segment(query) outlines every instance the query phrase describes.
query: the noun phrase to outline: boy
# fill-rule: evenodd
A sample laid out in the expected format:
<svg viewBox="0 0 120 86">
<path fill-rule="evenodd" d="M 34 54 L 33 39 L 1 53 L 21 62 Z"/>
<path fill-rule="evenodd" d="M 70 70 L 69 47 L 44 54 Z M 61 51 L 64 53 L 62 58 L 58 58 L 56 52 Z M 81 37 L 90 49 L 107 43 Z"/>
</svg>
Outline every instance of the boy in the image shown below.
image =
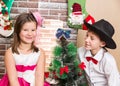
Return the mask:
<svg viewBox="0 0 120 86">
<path fill-rule="evenodd" d="M 107 21 L 103 19 L 102 19 L 92 24 L 92 25 L 86 22 L 84 22 L 84 23 L 88 29 L 88 30 L 86 34 L 85 41 L 85 46 L 78 49 L 79 59 L 80 57 L 81 62 L 84 62 L 86 66 L 85 70 L 87 79 L 88 81 L 89 86 L 120 86 L 119 82 L 120 82 L 119 78 L 119 74 L 115 60 L 113 56 L 108 52 L 106 48 L 114 49 L 116 48 L 116 44 L 112 38 L 112 37 L 114 33 L 114 29 L 112 25 Z"/>
</svg>

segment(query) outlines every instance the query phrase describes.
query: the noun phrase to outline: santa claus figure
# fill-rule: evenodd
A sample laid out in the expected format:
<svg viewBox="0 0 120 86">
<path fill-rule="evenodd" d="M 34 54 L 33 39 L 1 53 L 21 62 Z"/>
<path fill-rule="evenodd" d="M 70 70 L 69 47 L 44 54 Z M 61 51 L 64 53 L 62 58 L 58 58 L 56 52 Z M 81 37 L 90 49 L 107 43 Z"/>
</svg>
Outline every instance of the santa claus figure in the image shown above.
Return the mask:
<svg viewBox="0 0 120 86">
<path fill-rule="evenodd" d="M 70 13 L 69 20 L 72 25 L 79 25 L 83 24 L 83 19 L 84 21 L 85 14 L 82 14 L 82 9 L 80 4 L 76 3 L 75 2 L 72 6 L 72 13 Z"/>
</svg>

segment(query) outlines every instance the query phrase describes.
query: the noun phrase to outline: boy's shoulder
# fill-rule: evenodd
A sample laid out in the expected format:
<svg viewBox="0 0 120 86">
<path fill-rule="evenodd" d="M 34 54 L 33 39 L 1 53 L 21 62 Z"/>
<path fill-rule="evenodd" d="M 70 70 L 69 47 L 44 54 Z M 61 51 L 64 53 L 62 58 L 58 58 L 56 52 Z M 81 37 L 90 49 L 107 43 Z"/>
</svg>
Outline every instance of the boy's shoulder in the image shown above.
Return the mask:
<svg viewBox="0 0 120 86">
<path fill-rule="evenodd" d="M 77 51 L 78 54 L 80 55 L 84 55 L 86 51 L 85 47 L 83 46 L 81 47 L 79 47 Z"/>
<path fill-rule="evenodd" d="M 104 54 L 104 58 L 106 61 L 111 63 L 115 61 L 115 60 L 114 56 L 110 53 L 109 52 L 105 52 Z"/>
<path fill-rule="evenodd" d="M 85 47 L 83 46 L 78 48 L 78 52 L 80 51 L 84 52 L 82 51 L 86 51 Z"/>
</svg>

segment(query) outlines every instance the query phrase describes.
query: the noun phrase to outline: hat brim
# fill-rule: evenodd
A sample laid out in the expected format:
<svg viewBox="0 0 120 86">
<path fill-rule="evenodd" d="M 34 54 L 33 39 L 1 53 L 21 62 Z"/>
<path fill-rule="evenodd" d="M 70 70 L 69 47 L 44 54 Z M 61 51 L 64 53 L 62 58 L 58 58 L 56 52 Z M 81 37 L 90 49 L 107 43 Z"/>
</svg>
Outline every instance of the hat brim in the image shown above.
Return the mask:
<svg viewBox="0 0 120 86">
<path fill-rule="evenodd" d="M 89 29 L 93 31 L 98 34 L 99 34 L 100 37 L 104 39 L 102 40 L 106 42 L 106 46 L 104 46 L 111 49 L 115 49 L 116 48 L 116 44 L 112 38 L 107 35 L 106 34 L 106 33 L 100 30 L 100 27 L 94 26 L 93 25 L 88 23 L 84 21 L 85 26 Z"/>
</svg>

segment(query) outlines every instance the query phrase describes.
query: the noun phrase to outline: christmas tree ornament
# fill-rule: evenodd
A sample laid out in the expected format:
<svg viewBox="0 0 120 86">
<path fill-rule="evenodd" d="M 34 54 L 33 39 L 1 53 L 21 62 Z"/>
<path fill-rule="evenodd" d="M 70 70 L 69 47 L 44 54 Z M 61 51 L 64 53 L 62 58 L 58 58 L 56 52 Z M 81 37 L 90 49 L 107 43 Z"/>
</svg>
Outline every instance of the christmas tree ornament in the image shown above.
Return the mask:
<svg viewBox="0 0 120 86">
<path fill-rule="evenodd" d="M 82 62 L 79 64 L 79 68 L 83 70 L 86 68 L 85 64 L 86 63 Z"/>
<path fill-rule="evenodd" d="M 13 28 L 13 22 L 10 18 L 10 13 L 11 7 L 12 5 L 14 0 L 1 0 L 0 3 L 0 35 L 5 36 L 3 37 L 8 37 L 9 36 L 13 33 L 14 29 Z"/>
<path fill-rule="evenodd" d="M 58 28 L 56 36 L 59 40 L 63 35 L 65 39 L 71 38 L 70 37 L 70 35 L 71 31 L 69 30 L 64 30 L 60 28 Z"/>
<path fill-rule="evenodd" d="M 85 29 L 87 29 L 84 25 L 84 19 L 86 22 L 90 22 L 88 23 L 93 24 L 95 21 L 93 17 L 87 12 L 85 7 L 86 1 L 87 0 L 68 0 L 68 19 L 67 23 L 70 28 L 79 29 L 87 30 Z"/>
</svg>

